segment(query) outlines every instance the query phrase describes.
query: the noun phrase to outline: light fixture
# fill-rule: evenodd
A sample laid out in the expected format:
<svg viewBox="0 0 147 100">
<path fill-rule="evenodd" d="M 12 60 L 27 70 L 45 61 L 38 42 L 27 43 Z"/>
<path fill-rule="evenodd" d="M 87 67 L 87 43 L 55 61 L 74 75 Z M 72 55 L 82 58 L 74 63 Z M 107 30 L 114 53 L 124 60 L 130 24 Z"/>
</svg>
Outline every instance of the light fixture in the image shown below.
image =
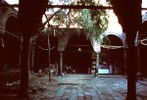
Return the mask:
<svg viewBox="0 0 147 100">
<path fill-rule="evenodd" d="M 83 51 L 82 50 L 80 47 L 76 50 L 79 52 Z"/>
</svg>

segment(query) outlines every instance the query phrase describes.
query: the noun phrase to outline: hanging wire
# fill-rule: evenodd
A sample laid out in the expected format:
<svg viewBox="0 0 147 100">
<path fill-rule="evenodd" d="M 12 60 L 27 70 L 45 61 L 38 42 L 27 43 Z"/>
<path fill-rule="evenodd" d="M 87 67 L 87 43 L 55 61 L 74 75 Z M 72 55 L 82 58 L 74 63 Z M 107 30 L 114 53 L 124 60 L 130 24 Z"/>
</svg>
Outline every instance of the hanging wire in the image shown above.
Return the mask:
<svg viewBox="0 0 147 100">
<path fill-rule="evenodd" d="M 147 42 L 147 38 L 143 39 L 139 42 L 142 44 L 142 45 L 147 46 L 147 43 L 143 43 L 146 42 Z"/>
<path fill-rule="evenodd" d="M 56 47 L 49 48 L 51 49 L 40 47 L 42 46 L 37 45 L 38 48 L 45 51 L 52 50 Z"/>
<path fill-rule="evenodd" d="M 18 39 L 21 39 L 21 37 L 10 32 L 6 30 L 5 33 Z"/>
</svg>

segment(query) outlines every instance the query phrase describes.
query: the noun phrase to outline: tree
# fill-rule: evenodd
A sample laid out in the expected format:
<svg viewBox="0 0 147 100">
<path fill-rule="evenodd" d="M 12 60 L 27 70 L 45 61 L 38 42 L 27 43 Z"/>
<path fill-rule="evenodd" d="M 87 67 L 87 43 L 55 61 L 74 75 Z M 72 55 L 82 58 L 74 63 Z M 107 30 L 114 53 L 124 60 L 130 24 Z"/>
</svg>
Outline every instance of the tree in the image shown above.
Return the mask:
<svg viewBox="0 0 147 100">
<path fill-rule="evenodd" d="M 41 22 L 42 20 L 42 16 L 44 13 L 46 9 L 48 2 L 48 0 L 20 0 L 19 3 L 19 10 L 18 15 L 19 23 L 19 27 L 20 31 L 22 34 L 23 39 L 22 44 L 22 48 L 21 65 L 21 78 L 20 87 L 20 91 L 18 95 L 20 97 L 24 98 L 28 97 L 28 77 L 29 73 L 28 66 L 29 68 L 28 64 L 29 50 L 29 46 L 30 38 L 35 35 L 35 34 L 39 32 L 38 30 L 42 24 Z"/>
<path fill-rule="evenodd" d="M 93 9 L 60 9 L 60 11 L 58 10 L 59 12 L 53 15 L 55 16 L 52 18 L 53 22 L 53 25 L 61 26 L 65 25 L 68 29 L 69 28 L 73 25 L 73 26 L 76 25 L 78 29 L 79 28 L 82 28 L 85 32 L 88 37 L 89 35 L 89 38 L 91 38 L 100 43 L 102 38 L 102 34 L 104 34 L 108 27 L 108 17 L 109 17 L 106 10 L 100 10 L 102 9 L 97 10 Z M 70 1 L 67 3 L 67 0 L 62 0 L 62 3 L 65 4 L 65 1 L 68 5 L 75 5 L 92 6 L 103 6 L 99 3 L 101 2 L 95 2 L 92 0 L 83 0 L 73 1 L 75 2 Z"/>
<path fill-rule="evenodd" d="M 102 34 L 104 34 L 108 27 L 108 17 L 109 17 L 106 10 L 98 9 L 99 10 L 91 9 L 82 9 L 81 12 L 81 20 L 82 18 L 81 25 L 82 27 L 89 36 L 93 38 L 92 39 L 96 40 L 99 43 L 101 43 L 101 38 Z M 85 0 L 85 2 L 82 2 L 82 0 L 81 1 L 83 5 L 90 6 L 103 6 L 99 3 L 101 2 L 95 2 L 90 0 L 89 2 L 89 0 Z"/>
</svg>

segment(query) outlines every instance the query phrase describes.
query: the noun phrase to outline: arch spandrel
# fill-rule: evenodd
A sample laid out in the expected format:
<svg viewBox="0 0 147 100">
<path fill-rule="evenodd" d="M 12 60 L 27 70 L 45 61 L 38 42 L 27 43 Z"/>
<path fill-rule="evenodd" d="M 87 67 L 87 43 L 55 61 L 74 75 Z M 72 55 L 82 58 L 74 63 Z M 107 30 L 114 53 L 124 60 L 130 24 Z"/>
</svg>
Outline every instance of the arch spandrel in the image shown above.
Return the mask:
<svg viewBox="0 0 147 100">
<path fill-rule="evenodd" d="M 64 51 L 69 39 L 67 38 L 69 38 L 68 35 L 64 35 L 63 37 L 58 40 L 58 50 L 59 52 L 63 52 Z"/>
<path fill-rule="evenodd" d="M 75 35 L 80 34 L 84 34 L 85 35 L 82 31 L 81 29 L 71 28 L 60 28 L 56 30 L 61 33 L 60 36 L 56 36 L 58 37 L 58 50 L 59 52 L 63 52 L 65 49 L 70 39 Z M 62 35 L 62 36 L 61 37 L 61 35 Z"/>
</svg>

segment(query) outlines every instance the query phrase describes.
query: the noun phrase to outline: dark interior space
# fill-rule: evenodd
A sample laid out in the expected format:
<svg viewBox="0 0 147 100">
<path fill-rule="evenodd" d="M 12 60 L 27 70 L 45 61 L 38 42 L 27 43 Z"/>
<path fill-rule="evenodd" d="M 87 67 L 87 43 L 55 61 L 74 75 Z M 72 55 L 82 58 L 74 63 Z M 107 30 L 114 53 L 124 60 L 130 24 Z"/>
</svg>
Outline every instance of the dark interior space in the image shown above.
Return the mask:
<svg viewBox="0 0 147 100">
<path fill-rule="evenodd" d="M 58 62 L 59 58 L 58 47 L 58 40 L 56 36 L 52 35 L 50 37 L 50 56 L 51 64 L 56 64 L 54 63 Z"/>
<path fill-rule="evenodd" d="M 144 76 L 147 76 L 147 58 L 146 60 L 147 54 L 147 46 L 142 44 L 140 46 L 140 51 L 141 55 L 140 53 L 141 58 L 140 56 L 141 60 L 140 59 L 141 63 L 140 61 L 141 66 L 140 64 L 141 68 L 141 71 Z M 142 39 L 146 38 L 147 34 L 147 21 L 146 21 L 142 23 L 139 33 L 141 39 L 142 38 Z M 146 45 L 147 41 L 144 42 Z M 143 37 L 141 37 L 142 35 Z"/>
<path fill-rule="evenodd" d="M 125 70 L 124 65 L 124 50 L 121 48 L 114 47 L 113 49 L 113 47 L 111 48 L 107 47 L 105 48 L 106 47 L 102 48 L 102 50 L 100 54 L 100 58 L 101 62 L 99 63 L 107 62 L 107 64 L 112 64 L 113 69 L 112 74 L 120 74 L 124 73 Z M 107 38 L 109 42 L 105 45 L 119 46 L 123 46 L 122 42 L 119 37 L 118 37 L 114 35 L 109 35 L 105 38 Z"/>
<path fill-rule="evenodd" d="M 69 41 L 65 49 L 64 54 L 64 61 L 63 59 L 64 65 L 71 66 L 73 70 L 74 68 L 75 72 L 76 73 L 88 73 L 88 68 L 92 67 L 91 66 L 91 52 L 93 51 L 92 46 L 89 39 L 86 39 L 86 36 L 82 34 L 78 34 L 80 35 L 74 35 Z"/>
<path fill-rule="evenodd" d="M 20 36 L 16 33 L 18 33 L 17 20 L 15 17 L 9 17 L 6 23 L 6 32 L 3 39 L 4 46 L 3 50 L 4 48 L 4 59 L 3 59 L 5 64 L 6 64 L 10 67 L 15 67 L 17 66 L 18 68 L 20 53 L 20 44 L 21 46 L 20 38 L 16 37 L 15 37 L 16 36 Z M 14 36 L 13 35 L 14 35 L 16 35 Z"/>
<path fill-rule="evenodd" d="M 147 54 L 147 47 L 142 45 L 141 46 L 141 64 L 140 62 L 141 66 L 141 71 L 144 76 L 147 76 L 147 58 L 146 60 Z"/>
<path fill-rule="evenodd" d="M 49 66 L 48 64 L 49 60 L 48 56 L 49 58 L 48 45 L 48 36 L 46 35 L 41 35 L 41 36 L 37 38 L 35 49 L 34 65 L 34 71 L 38 71 L 38 70 L 43 68 L 43 69 L 48 67 Z M 56 37 L 52 35 L 50 37 L 50 64 L 56 64 L 54 63 L 58 62 L 59 56 L 57 49 L 58 49 L 58 42 L 57 37 Z"/>
<path fill-rule="evenodd" d="M 107 37 L 109 40 L 111 45 L 118 46 L 122 46 L 123 45 L 122 42 L 119 37 L 118 37 L 114 35 L 108 35 Z"/>
<path fill-rule="evenodd" d="M 2 87 L 2 83 L 6 82 L 10 82 L 15 81 L 19 79 L 20 79 L 19 73 L 20 65 L 20 44 L 21 46 L 20 38 L 16 37 L 19 35 L 17 33 L 18 31 L 17 18 L 13 16 L 12 16 L 8 17 L 8 18 L 6 22 L 5 30 L 5 34 L 1 35 L 0 38 L 0 83 Z"/>
</svg>

